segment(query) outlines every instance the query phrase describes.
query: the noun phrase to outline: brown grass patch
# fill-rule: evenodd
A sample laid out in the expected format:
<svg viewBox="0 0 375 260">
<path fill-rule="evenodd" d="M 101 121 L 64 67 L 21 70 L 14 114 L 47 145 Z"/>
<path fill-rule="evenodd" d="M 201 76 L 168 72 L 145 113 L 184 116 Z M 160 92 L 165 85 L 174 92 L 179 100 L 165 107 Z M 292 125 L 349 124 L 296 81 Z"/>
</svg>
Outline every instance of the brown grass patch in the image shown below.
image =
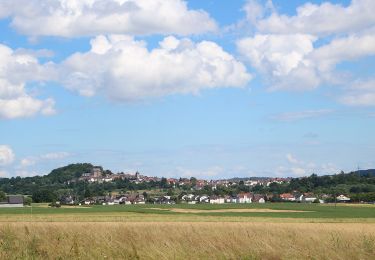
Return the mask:
<svg viewBox="0 0 375 260">
<path fill-rule="evenodd" d="M 283 223 L 227 223 L 193 223 L 150 222 L 148 223 L 0 223 L 0 259 L 149 259 L 372 259 L 375 254 L 375 224 Z"/>
<path fill-rule="evenodd" d="M 238 213 L 236 212 L 243 213 L 249 213 L 254 212 L 263 213 L 267 213 L 287 212 L 314 212 L 312 211 L 307 211 L 289 210 L 285 210 L 265 209 L 255 209 L 257 208 L 251 209 L 224 209 L 208 210 L 188 209 L 172 208 L 174 209 L 168 209 L 173 212 L 184 213 L 209 213 L 224 212 L 231 213 L 229 212 Z"/>
</svg>

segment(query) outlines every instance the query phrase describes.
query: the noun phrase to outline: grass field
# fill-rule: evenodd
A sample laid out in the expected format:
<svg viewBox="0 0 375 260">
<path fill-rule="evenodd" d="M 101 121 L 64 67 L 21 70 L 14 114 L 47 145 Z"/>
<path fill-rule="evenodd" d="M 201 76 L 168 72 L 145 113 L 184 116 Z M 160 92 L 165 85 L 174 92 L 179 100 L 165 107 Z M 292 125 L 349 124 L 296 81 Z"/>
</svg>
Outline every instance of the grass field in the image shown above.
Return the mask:
<svg viewBox="0 0 375 260">
<path fill-rule="evenodd" d="M 0 209 L 0 259 L 154 259 L 375 259 L 375 205 L 345 205 L 295 204 L 265 204 L 187 205 L 131 205 L 49 208 L 44 205 L 36 205 L 32 207 Z"/>
</svg>

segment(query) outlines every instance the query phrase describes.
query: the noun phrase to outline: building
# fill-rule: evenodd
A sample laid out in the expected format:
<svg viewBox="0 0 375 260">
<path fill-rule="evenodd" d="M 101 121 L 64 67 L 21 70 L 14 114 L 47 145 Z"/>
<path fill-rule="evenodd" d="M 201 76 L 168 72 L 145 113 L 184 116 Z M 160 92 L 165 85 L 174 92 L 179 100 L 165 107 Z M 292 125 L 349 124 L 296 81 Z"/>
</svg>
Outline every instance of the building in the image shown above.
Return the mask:
<svg viewBox="0 0 375 260">
<path fill-rule="evenodd" d="M 238 203 L 252 203 L 252 194 L 250 193 L 241 193 L 237 195 L 238 199 Z"/>
<path fill-rule="evenodd" d="M 225 202 L 225 201 L 224 197 L 215 196 L 211 196 L 210 199 L 210 204 L 224 204 Z"/>
<path fill-rule="evenodd" d="M 349 202 L 350 200 L 350 198 L 344 195 L 339 195 L 339 197 L 338 195 L 336 199 L 337 201 L 338 202 Z"/>
<path fill-rule="evenodd" d="M 9 195 L 8 197 L 7 195 L 7 200 L 3 202 L 0 202 L 0 207 L 23 207 L 24 205 L 24 197 L 21 195 Z"/>
<path fill-rule="evenodd" d="M 284 194 L 280 194 L 280 198 L 285 201 L 296 201 L 296 200 L 295 196 L 290 193 L 282 193 Z"/>
</svg>

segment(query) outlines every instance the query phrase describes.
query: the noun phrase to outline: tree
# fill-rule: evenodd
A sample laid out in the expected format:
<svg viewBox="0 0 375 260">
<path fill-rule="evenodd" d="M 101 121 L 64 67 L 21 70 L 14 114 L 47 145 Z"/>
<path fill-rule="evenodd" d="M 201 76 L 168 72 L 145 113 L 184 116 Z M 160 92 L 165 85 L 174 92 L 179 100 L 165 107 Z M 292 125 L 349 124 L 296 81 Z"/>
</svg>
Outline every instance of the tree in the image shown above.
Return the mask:
<svg viewBox="0 0 375 260">
<path fill-rule="evenodd" d="M 194 187 L 196 186 L 197 180 L 195 177 L 191 177 L 190 180 L 191 186 Z"/>
<path fill-rule="evenodd" d="M 28 196 L 25 196 L 24 199 L 24 205 L 26 205 L 31 206 L 32 200 L 32 198 Z"/>
<path fill-rule="evenodd" d="M 46 202 L 52 202 L 56 201 L 57 197 L 52 191 L 48 190 L 37 190 L 39 191 L 35 191 L 32 195 L 32 200 L 37 203 Z"/>
<path fill-rule="evenodd" d="M 174 192 L 173 189 L 169 189 L 167 193 L 167 196 L 174 196 Z"/>
<path fill-rule="evenodd" d="M 168 188 L 168 184 L 167 179 L 163 177 L 161 180 L 160 184 L 160 188 Z"/>
<path fill-rule="evenodd" d="M 6 194 L 2 191 L 0 191 L 0 201 L 5 201 L 7 199 Z"/>
</svg>

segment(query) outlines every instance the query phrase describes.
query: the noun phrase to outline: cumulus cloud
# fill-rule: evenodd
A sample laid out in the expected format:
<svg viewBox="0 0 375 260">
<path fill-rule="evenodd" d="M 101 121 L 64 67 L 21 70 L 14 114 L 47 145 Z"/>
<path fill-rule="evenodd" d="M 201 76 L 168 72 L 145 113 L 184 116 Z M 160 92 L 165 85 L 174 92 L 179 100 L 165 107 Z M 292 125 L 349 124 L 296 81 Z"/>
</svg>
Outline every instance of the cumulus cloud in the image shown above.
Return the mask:
<svg viewBox="0 0 375 260">
<path fill-rule="evenodd" d="M 358 59 L 363 57 L 375 55 L 375 35 L 373 34 L 370 35 L 366 34 L 355 34 L 347 37 L 344 37 L 333 40 L 328 44 L 316 49 L 312 54 L 311 59 L 317 64 L 319 71 L 329 71 L 333 69 L 339 63 L 343 61 L 350 61 Z"/>
<path fill-rule="evenodd" d="M 319 5 L 308 3 L 297 7 L 297 15 L 291 16 L 281 14 L 268 2 L 262 5 L 260 1 L 250 0 L 245 4 L 246 19 L 254 31 L 254 35 L 237 40 L 237 47 L 239 52 L 251 66 L 263 75 L 269 90 L 311 90 L 326 84 L 342 86 L 350 81 L 357 82 L 360 76 L 338 70 L 337 66 L 344 62 L 356 62 L 362 58 L 375 55 L 375 16 L 371 13 L 375 6 L 375 2 L 371 0 L 354 0 L 347 6 L 325 2 Z M 349 104 L 353 103 L 370 104 L 373 99 L 373 93 L 367 92 L 357 93 L 353 98 L 347 97 L 354 93 L 350 92 L 341 99 L 342 103 Z M 357 96 L 361 101 L 355 102 Z"/>
<path fill-rule="evenodd" d="M 69 57 L 60 65 L 61 79 L 62 84 L 67 88 L 85 96 L 92 96 L 99 92 L 114 100 L 123 101 L 141 99 L 151 97 L 159 97 L 174 94 L 198 94 L 201 90 L 222 87 L 243 87 L 250 81 L 251 77 L 242 63 L 238 61 L 214 42 L 206 41 L 195 43 L 188 39 L 178 39 L 172 36 L 164 38 L 156 49 L 148 50 L 145 42 L 135 40 L 131 37 L 122 35 L 111 35 L 110 37 L 98 36 L 91 41 L 91 50 L 85 53 L 76 53 Z"/>
<path fill-rule="evenodd" d="M 288 34 L 284 35 L 258 34 L 253 37 L 243 38 L 236 43 L 239 51 L 250 63 L 254 67 L 269 79 L 271 85 L 271 89 L 296 89 L 303 90 L 315 88 L 320 82 L 315 73 L 312 62 L 306 57 L 314 50 L 313 43 L 316 39 L 314 36 L 305 34 Z"/>
<path fill-rule="evenodd" d="M 49 115 L 54 113 L 54 100 L 50 98 L 43 100 L 37 99 L 28 94 L 25 87 L 27 81 L 38 81 L 46 79 L 48 73 L 46 67 L 42 66 L 35 57 L 29 54 L 21 52 L 19 53 L 4 45 L 0 44 L 0 118 L 10 119 L 24 117 L 29 117 L 38 114 Z"/>
<path fill-rule="evenodd" d="M 0 166 L 3 166 L 11 164 L 14 160 L 15 159 L 15 155 L 13 151 L 10 146 L 4 145 L 0 145 Z"/>
<path fill-rule="evenodd" d="M 353 0 L 347 7 L 340 4 L 333 4 L 328 2 L 324 2 L 320 5 L 309 3 L 307 3 L 297 8 L 297 14 L 294 16 L 289 16 L 276 13 L 278 12 L 274 12 L 268 17 L 264 17 L 258 20 L 256 24 L 258 30 L 265 33 L 282 34 L 306 33 L 321 36 L 339 33 L 357 32 L 357 31 L 367 27 L 373 26 L 375 22 L 375 18 L 372 11 L 375 9 L 375 2 L 372 0 Z"/>
<path fill-rule="evenodd" d="M 187 5 L 186 1 L 180 0 L 75 0 L 4 0 L 0 2 L 0 17 L 10 17 L 12 26 L 20 32 L 26 35 L 37 36 L 61 36 L 65 37 L 86 36 L 91 36 L 101 34 L 127 34 L 138 35 L 161 34 L 177 34 L 181 35 L 196 34 L 213 31 L 217 29 L 215 21 L 210 17 L 208 13 L 202 10 L 190 10 Z"/>
</svg>

